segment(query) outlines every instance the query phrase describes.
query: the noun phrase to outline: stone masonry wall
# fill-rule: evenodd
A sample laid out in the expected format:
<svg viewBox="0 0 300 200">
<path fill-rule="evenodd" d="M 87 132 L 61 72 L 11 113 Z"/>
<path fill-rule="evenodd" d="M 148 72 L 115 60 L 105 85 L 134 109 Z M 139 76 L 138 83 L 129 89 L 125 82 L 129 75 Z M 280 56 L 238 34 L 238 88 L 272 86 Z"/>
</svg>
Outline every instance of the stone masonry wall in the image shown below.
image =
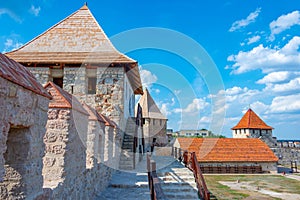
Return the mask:
<svg viewBox="0 0 300 200">
<path fill-rule="evenodd" d="M 285 166 L 289 166 L 291 165 L 291 161 L 296 161 L 298 166 L 300 166 L 300 147 L 278 147 L 276 148 L 271 148 L 272 150 L 279 159 L 277 163 Z"/>
<path fill-rule="evenodd" d="M 50 71 L 49 67 L 42 68 L 40 67 L 41 68 L 35 67 L 37 68 L 30 67 L 28 68 L 30 71 L 35 77 L 38 81 L 40 83 L 43 85 L 45 85 L 49 80 L 50 82 Z"/>
<path fill-rule="evenodd" d="M 72 199 L 84 199 L 86 196 L 85 184 L 86 166 L 86 140 L 81 140 L 86 137 L 88 120 L 86 115 L 79 113 L 74 110 L 67 109 L 51 108 L 48 113 L 47 131 L 44 140 L 46 147 L 46 153 L 44 159 L 44 166 L 43 170 L 44 182 L 44 188 L 53 188 L 52 198 L 57 199 L 62 199 L 65 197 Z M 85 127 L 85 136 L 84 133 L 83 127 Z"/>
<path fill-rule="evenodd" d="M 42 194 L 43 179 L 42 174 L 42 158 L 44 151 L 43 137 L 45 132 L 45 126 L 47 119 L 47 112 L 49 99 L 45 98 L 8 81 L 0 77 L 0 162 L 0 199 L 33 199 Z"/>
</svg>

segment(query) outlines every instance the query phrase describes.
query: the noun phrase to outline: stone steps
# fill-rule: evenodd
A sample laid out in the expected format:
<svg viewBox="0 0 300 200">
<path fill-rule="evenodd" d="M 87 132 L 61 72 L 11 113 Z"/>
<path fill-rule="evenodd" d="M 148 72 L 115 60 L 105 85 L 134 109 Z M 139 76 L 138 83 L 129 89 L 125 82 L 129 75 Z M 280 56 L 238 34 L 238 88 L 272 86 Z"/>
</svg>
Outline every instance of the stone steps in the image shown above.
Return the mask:
<svg viewBox="0 0 300 200">
<path fill-rule="evenodd" d="M 162 189 L 167 199 L 174 200 L 184 200 L 195 199 L 199 199 L 198 192 L 193 173 L 188 169 L 184 167 L 181 163 L 177 162 L 173 162 L 171 165 L 159 170 L 157 174 L 160 180 Z"/>
<path fill-rule="evenodd" d="M 149 200 L 150 198 L 150 194 L 148 186 L 147 174 L 145 173 L 130 173 L 118 171 L 117 173 L 113 175 L 112 180 L 106 190 L 99 194 L 97 196 L 96 200 L 116 200 L 120 199 L 133 200 Z"/>
<path fill-rule="evenodd" d="M 125 132 L 123 138 L 122 147 L 119 164 L 119 169 L 128 170 L 133 170 L 133 165 L 134 167 L 133 160 L 133 155 L 134 157 L 133 149 L 134 137 L 133 137 L 135 130 L 135 120 L 133 119 L 128 119 L 127 122 Z"/>
</svg>

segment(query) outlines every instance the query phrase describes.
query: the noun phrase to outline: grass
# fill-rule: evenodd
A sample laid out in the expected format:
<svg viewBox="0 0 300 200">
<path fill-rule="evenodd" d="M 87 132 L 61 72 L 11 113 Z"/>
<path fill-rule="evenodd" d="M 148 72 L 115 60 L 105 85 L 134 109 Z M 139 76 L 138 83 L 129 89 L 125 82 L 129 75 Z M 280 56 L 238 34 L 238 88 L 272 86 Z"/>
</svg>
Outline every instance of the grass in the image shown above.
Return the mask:
<svg viewBox="0 0 300 200">
<path fill-rule="evenodd" d="M 214 195 L 219 199 L 243 199 L 249 196 L 253 197 L 257 197 L 257 199 L 276 199 L 267 195 L 262 194 L 256 191 L 240 190 L 234 190 L 227 186 L 220 184 L 219 181 L 235 182 L 239 179 L 239 182 L 249 182 L 250 185 L 264 189 L 280 193 L 284 192 L 289 193 L 300 194 L 300 186 L 299 181 L 287 178 L 283 176 L 277 175 L 207 175 L 206 173 L 205 178 L 208 188 L 212 193 Z"/>
</svg>

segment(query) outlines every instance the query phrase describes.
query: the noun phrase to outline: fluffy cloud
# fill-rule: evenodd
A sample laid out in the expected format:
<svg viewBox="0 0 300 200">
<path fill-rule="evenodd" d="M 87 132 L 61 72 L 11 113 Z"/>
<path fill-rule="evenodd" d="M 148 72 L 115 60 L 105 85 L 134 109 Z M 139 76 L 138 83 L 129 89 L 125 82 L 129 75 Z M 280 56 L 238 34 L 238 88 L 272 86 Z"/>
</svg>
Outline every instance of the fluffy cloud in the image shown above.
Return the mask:
<svg viewBox="0 0 300 200">
<path fill-rule="evenodd" d="M 277 20 L 272 21 L 269 26 L 271 31 L 271 34 L 270 39 L 273 40 L 275 39 L 275 35 L 280 33 L 286 30 L 291 28 L 291 27 L 295 25 L 299 25 L 300 23 L 300 13 L 299 11 L 296 11 L 289 13 L 285 15 L 280 16 Z"/>
<path fill-rule="evenodd" d="M 167 102 L 161 103 L 160 107 L 159 105 L 160 109 L 160 110 L 166 117 L 172 113 L 171 111 L 171 107 L 175 105 L 175 98 L 173 98 L 172 97 L 171 102 Z"/>
<path fill-rule="evenodd" d="M 260 12 L 261 12 L 261 8 L 257 8 L 254 12 L 250 13 L 246 19 L 239 20 L 234 22 L 229 30 L 231 32 L 233 32 L 240 29 L 240 28 L 248 26 L 249 24 L 255 22 L 256 18 L 258 17 Z"/>
<path fill-rule="evenodd" d="M 210 105 L 209 103 L 204 100 L 206 99 L 199 98 L 195 98 L 191 103 L 186 106 L 188 107 L 181 109 L 183 108 L 178 108 L 174 109 L 174 112 L 177 113 L 184 113 L 194 115 L 194 114 L 198 114 L 200 110 L 204 110 L 206 107 Z"/>
<path fill-rule="evenodd" d="M 270 108 L 270 112 L 273 113 L 284 113 L 299 112 L 300 110 L 300 94 L 294 94 L 296 95 L 283 96 L 275 97 L 272 101 Z"/>
<path fill-rule="evenodd" d="M 258 35 L 254 36 L 250 38 L 249 38 L 247 43 L 248 45 L 256 42 L 260 40 L 262 38 Z"/>
<path fill-rule="evenodd" d="M 277 72 L 273 72 L 268 74 L 261 79 L 256 82 L 256 83 L 261 84 L 275 83 L 285 81 L 289 78 L 291 73 L 287 71 L 281 71 Z"/>
<path fill-rule="evenodd" d="M 300 65 L 300 55 L 298 51 L 300 44 L 300 37 L 294 36 L 285 46 L 280 49 L 275 48 L 265 47 L 261 44 L 258 46 L 247 52 L 240 51 L 237 55 L 232 55 L 227 58 L 227 60 L 234 63 L 231 68 L 233 69 L 232 74 L 239 74 L 254 70 L 261 69 L 265 73 L 281 70 L 298 70 L 298 66 Z"/>
<path fill-rule="evenodd" d="M 22 46 L 23 44 L 19 42 L 15 39 L 11 39 L 10 38 L 6 39 L 6 40 L 4 44 L 4 48 L 3 53 L 13 50 L 14 50 Z"/>
<path fill-rule="evenodd" d="M 140 74 L 142 83 L 144 87 L 146 87 L 150 88 L 154 82 L 155 83 L 158 80 L 156 75 L 147 70 L 140 68 Z"/>
<path fill-rule="evenodd" d="M 266 89 L 264 90 L 271 91 L 277 93 L 285 94 L 289 93 L 300 92 L 300 77 L 293 79 L 286 83 L 280 84 L 271 84 L 267 85 Z"/>
<path fill-rule="evenodd" d="M 36 7 L 33 5 L 32 4 L 29 10 L 29 13 L 33 14 L 34 16 L 38 16 L 40 12 L 41 8 L 40 7 Z"/>
</svg>

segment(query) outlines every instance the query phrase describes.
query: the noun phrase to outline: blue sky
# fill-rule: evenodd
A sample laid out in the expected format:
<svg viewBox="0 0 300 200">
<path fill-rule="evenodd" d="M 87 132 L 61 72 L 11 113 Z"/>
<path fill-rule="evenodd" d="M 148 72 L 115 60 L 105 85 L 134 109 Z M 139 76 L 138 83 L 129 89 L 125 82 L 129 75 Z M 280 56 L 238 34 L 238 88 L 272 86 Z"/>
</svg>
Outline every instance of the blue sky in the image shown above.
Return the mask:
<svg viewBox="0 0 300 200">
<path fill-rule="evenodd" d="M 184 128 L 211 128 L 211 123 L 218 100 L 212 103 L 212 98 L 222 94 L 227 99 L 221 110 L 226 113 L 221 134 L 231 137 L 231 128 L 237 123 L 249 106 L 269 125 L 274 127 L 274 136 L 283 139 L 300 139 L 299 127 L 300 119 L 300 56 L 299 52 L 300 38 L 300 1 L 294 0 L 251 0 L 241 1 L 237 0 L 227 1 L 214 0 L 208 1 L 195 0 L 185 1 L 181 0 L 165 1 L 105 1 L 89 0 L 88 6 L 95 17 L 106 33 L 109 38 L 128 30 L 147 27 L 161 28 L 181 34 L 202 46 L 204 50 L 196 57 L 200 63 L 207 57 L 211 58 L 216 66 L 197 67 L 181 54 L 175 54 L 167 49 L 153 48 L 141 48 L 137 50 L 125 53 L 139 62 L 143 81 L 161 109 L 168 117 L 168 127 L 177 130 Z M 5 52 L 14 49 L 27 42 L 81 7 L 85 1 L 29 0 L 1 1 L 0 8 L 0 51 Z M 214 76 L 222 78 L 223 90 L 216 92 L 211 90 Z M 184 52 L 191 51 L 184 46 L 184 41 L 174 42 L 173 47 L 182 46 Z M 209 70 L 216 67 L 218 73 L 209 76 Z M 120 43 L 114 42 L 116 47 L 122 51 Z M 163 43 L 166 38 L 157 38 Z"/>
</svg>

